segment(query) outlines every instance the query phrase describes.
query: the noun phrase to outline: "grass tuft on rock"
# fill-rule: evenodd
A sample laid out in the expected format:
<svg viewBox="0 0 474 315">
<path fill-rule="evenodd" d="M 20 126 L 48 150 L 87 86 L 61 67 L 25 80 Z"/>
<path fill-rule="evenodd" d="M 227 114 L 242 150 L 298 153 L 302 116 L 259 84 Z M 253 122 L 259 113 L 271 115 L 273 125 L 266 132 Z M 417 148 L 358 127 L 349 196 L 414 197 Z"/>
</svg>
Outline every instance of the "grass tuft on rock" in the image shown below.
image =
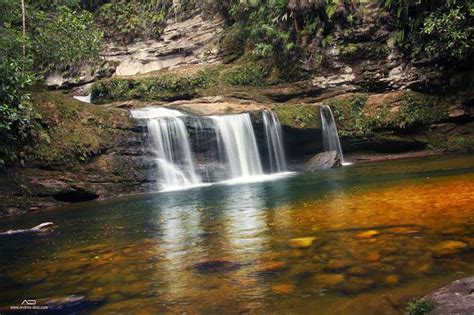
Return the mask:
<svg viewBox="0 0 474 315">
<path fill-rule="evenodd" d="M 409 315 L 425 315 L 429 314 L 436 308 L 434 304 L 432 302 L 428 301 L 423 298 L 415 298 L 410 301 L 409 302 L 406 308 L 406 314 Z"/>
</svg>

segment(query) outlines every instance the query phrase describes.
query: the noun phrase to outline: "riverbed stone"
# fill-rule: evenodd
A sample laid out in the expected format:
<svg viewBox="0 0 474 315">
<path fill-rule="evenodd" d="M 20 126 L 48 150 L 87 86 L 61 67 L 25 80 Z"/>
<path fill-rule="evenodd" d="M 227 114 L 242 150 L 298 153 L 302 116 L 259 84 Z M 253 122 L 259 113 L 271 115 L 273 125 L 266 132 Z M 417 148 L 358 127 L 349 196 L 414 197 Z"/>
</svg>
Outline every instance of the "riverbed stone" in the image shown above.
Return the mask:
<svg viewBox="0 0 474 315">
<path fill-rule="evenodd" d="M 474 277 L 470 277 L 455 281 L 439 289 L 432 292 L 424 298 L 435 303 L 436 307 L 432 314 L 474 314 Z"/>
<path fill-rule="evenodd" d="M 465 242 L 453 240 L 446 240 L 448 241 L 443 241 L 434 246 L 433 251 L 433 255 L 436 257 L 448 256 L 452 255 L 457 254 L 467 248 L 467 244 Z"/>
<path fill-rule="evenodd" d="M 376 230 L 367 230 L 369 231 L 365 231 L 358 234 L 357 235 L 356 237 L 360 239 L 369 239 L 374 237 L 380 234 L 380 232 Z"/>
<path fill-rule="evenodd" d="M 328 273 L 326 274 L 319 274 L 313 277 L 313 282 L 317 285 L 319 286 L 332 288 L 344 282 L 345 278 L 344 274 L 340 274 Z"/>
<path fill-rule="evenodd" d="M 303 249 L 311 247 L 316 239 L 316 237 L 304 237 L 300 238 L 295 238 L 288 241 L 288 243 L 289 247 L 299 249 Z"/>
</svg>

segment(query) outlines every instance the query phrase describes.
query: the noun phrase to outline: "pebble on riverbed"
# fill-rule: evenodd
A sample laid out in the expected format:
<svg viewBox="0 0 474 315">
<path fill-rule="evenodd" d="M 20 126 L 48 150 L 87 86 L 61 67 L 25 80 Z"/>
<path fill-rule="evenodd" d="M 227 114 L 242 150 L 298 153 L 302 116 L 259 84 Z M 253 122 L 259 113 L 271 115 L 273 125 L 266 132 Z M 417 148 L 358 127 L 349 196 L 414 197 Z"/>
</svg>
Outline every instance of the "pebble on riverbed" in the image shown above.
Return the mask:
<svg viewBox="0 0 474 315">
<path fill-rule="evenodd" d="M 356 237 L 360 239 L 368 239 L 376 236 L 380 234 L 381 233 L 375 230 L 370 230 L 368 231 L 362 232 L 358 234 L 357 235 Z"/>
<path fill-rule="evenodd" d="M 304 237 L 300 238 L 295 238 L 288 241 L 288 243 L 289 247 L 299 249 L 303 249 L 311 247 L 316 239 L 316 237 Z"/>
</svg>

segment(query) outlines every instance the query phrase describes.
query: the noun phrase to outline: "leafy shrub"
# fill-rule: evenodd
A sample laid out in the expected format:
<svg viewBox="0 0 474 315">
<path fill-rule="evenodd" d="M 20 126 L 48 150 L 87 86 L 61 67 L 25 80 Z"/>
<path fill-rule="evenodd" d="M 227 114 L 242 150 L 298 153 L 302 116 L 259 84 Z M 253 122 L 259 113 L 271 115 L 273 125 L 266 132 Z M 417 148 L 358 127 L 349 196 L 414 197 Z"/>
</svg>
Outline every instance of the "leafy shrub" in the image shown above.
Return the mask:
<svg viewBox="0 0 474 315">
<path fill-rule="evenodd" d="M 265 80 L 268 76 L 271 70 L 270 67 L 261 66 L 254 64 L 249 64 L 243 66 L 237 67 L 231 70 L 225 74 L 225 81 L 230 84 L 233 85 L 261 86 L 265 84 Z"/>
<path fill-rule="evenodd" d="M 35 127 L 35 119 L 38 118 L 30 101 L 30 96 L 28 90 L 34 81 L 34 76 L 23 70 L 19 62 L 13 59 L 1 59 L 0 62 L 0 166 L 7 163 L 18 162 L 23 163 L 25 159 L 25 153 L 24 148 L 34 133 Z"/>
<path fill-rule="evenodd" d="M 431 13 L 424 21 L 422 30 L 422 34 L 426 35 L 427 39 L 423 47 L 423 51 L 431 58 L 436 57 L 445 57 L 455 61 L 467 60 L 472 53 L 474 38 L 474 26 L 468 23 L 470 18 L 457 7 L 446 12 L 439 12 Z"/>
<path fill-rule="evenodd" d="M 435 309 L 435 305 L 432 303 L 422 298 L 416 298 L 411 300 L 408 304 L 406 308 L 406 314 L 411 315 L 425 315 L 429 314 Z"/>
<path fill-rule="evenodd" d="M 68 68 L 73 68 L 78 66 L 85 62 L 98 58 L 102 44 L 102 38 L 103 34 L 95 24 L 92 14 L 86 11 L 78 12 L 64 6 L 57 8 L 57 14 L 54 19 L 50 19 L 47 12 L 42 11 L 38 11 L 34 17 L 34 25 L 38 25 L 32 32 L 31 39 L 32 37 L 33 54 L 35 62 L 35 67 L 43 69 L 57 69 L 62 70 Z"/>
</svg>

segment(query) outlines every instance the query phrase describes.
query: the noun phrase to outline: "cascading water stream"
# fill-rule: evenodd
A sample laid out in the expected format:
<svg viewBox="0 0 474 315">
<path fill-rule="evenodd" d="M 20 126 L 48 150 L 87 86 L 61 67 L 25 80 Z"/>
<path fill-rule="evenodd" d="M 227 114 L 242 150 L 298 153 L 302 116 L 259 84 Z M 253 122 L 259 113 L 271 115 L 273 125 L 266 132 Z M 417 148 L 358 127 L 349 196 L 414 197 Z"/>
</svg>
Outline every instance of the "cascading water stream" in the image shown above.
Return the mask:
<svg viewBox="0 0 474 315">
<path fill-rule="evenodd" d="M 323 142 L 324 147 L 325 151 L 335 151 L 339 157 L 342 165 L 348 165 L 351 164 L 344 161 L 342 149 L 339 138 L 337 128 L 333 114 L 330 106 L 326 105 L 322 105 L 320 108 L 320 112 L 322 124 Z"/>
<path fill-rule="evenodd" d="M 281 125 L 279 121 L 278 117 L 273 111 L 263 110 L 263 119 L 265 130 L 266 139 L 268 152 L 269 152 L 270 167 L 272 173 L 278 172 L 282 172 L 287 171 L 287 163 L 284 148 Z"/>
<path fill-rule="evenodd" d="M 219 149 L 224 157 L 228 164 L 231 178 L 237 178 L 254 176 L 263 174 L 263 171 L 256 140 L 249 114 L 238 114 L 240 115 L 218 116 L 214 116 L 210 117 L 215 121 L 218 137 Z"/>
<path fill-rule="evenodd" d="M 180 117 L 184 115 L 178 111 L 164 108 L 147 108 L 131 111 L 133 118 L 146 120 L 148 131 L 151 141 L 151 145 L 152 151 L 155 156 L 162 188 L 166 190 L 171 189 L 199 184 L 200 180 L 196 174 L 190 146 L 189 137 L 185 124 Z"/>
</svg>

